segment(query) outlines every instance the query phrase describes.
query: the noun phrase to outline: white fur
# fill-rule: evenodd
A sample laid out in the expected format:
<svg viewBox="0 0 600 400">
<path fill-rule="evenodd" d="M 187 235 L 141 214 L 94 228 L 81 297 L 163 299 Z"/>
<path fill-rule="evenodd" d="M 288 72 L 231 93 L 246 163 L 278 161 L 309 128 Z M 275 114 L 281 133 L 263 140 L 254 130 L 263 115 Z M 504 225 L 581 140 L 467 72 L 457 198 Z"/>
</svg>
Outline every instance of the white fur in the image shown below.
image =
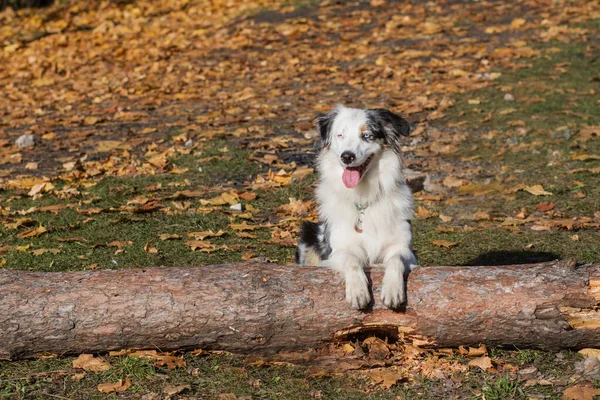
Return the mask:
<svg viewBox="0 0 600 400">
<path fill-rule="evenodd" d="M 363 267 L 378 263 L 385 264 L 385 273 L 381 290 L 381 300 L 388 308 L 396 308 L 405 301 L 404 276 L 417 263 L 411 248 L 411 227 L 409 222 L 413 214 L 413 203 L 412 194 L 402 175 L 402 160 L 392 149 L 377 142 L 366 142 L 360 138 L 360 130 L 367 122 L 366 111 L 338 106 L 338 112 L 331 129 L 331 144 L 321 152 L 318 162 L 320 178 L 316 191 L 320 219 L 330 225 L 331 256 L 320 264 L 340 271 L 346 281 L 346 299 L 353 308 L 365 308 L 370 301 L 368 282 Z M 353 165 L 360 165 L 372 154 L 373 160 L 355 188 L 350 189 L 344 186 L 342 179 L 344 167 L 340 159 L 341 152 L 349 150 L 356 154 L 356 160 Z M 355 209 L 357 205 L 369 204 L 364 212 L 363 233 L 354 231 L 359 212 Z"/>
</svg>

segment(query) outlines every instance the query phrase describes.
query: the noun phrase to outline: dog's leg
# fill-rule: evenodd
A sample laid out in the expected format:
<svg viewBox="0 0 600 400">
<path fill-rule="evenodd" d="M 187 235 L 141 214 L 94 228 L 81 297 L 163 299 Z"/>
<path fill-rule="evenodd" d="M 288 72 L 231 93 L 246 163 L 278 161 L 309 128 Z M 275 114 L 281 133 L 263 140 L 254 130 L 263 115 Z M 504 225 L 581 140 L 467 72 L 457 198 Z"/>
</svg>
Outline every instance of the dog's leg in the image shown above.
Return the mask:
<svg viewBox="0 0 600 400">
<path fill-rule="evenodd" d="M 331 258 L 327 261 L 327 265 L 341 273 L 345 279 L 346 293 L 346 300 L 351 307 L 355 309 L 365 309 L 371 300 L 368 284 L 368 280 L 363 268 L 365 263 L 366 256 L 362 257 L 357 256 L 348 251 L 340 250 L 332 253 Z"/>
<path fill-rule="evenodd" d="M 406 297 L 404 285 L 405 276 L 413 268 L 417 266 L 417 261 L 412 251 L 409 247 L 403 247 L 398 251 L 391 254 L 385 261 L 385 272 L 381 289 L 381 299 L 385 306 L 391 309 L 397 308 L 406 301 Z"/>
</svg>

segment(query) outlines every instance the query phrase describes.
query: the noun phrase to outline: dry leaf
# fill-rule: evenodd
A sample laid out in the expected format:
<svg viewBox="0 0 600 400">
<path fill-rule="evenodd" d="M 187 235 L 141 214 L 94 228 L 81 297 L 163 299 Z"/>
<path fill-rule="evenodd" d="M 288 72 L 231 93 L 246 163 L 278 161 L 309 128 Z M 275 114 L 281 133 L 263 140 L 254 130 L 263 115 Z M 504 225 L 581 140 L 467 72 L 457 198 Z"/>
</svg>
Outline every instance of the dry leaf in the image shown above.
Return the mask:
<svg viewBox="0 0 600 400">
<path fill-rule="evenodd" d="M 32 251 L 32 254 L 36 256 L 38 256 L 42 255 L 46 253 L 58 254 L 60 251 L 60 249 L 50 248 L 52 249 L 37 249 Z"/>
<path fill-rule="evenodd" d="M 97 372 L 106 371 L 110 369 L 111 367 L 110 363 L 105 359 L 100 357 L 95 357 L 91 354 L 81 354 L 77 359 L 73 360 L 72 364 L 73 368 L 77 368 L 82 369 L 89 371 Z"/>
<path fill-rule="evenodd" d="M 587 385 L 576 385 L 566 389 L 563 393 L 562 400 L 593 400 L 594 396 L 600 395 L 600 389 L 595 389 L 591 386 Z"/>
<path fill-rule="evenodd" d="M 195 232 L 191 232 L 186 235 L 188 237 L 192 237 L 196 240 L 202 241 L 203 240 L 209 237 L 219 237 L 225 234 L 224 230 L 220 230 L 216 233 L 211 230 L 207 231 Z"/>
<path fill-rule="evenodd" d="M 257 226 L 248 225 L 246 222 L 247 221 L 245 221 L 240 224 L 231 224 L 229 225 L 231 229 L 238 231 L 248 231 L 248 230 L 252 231 L 258 228 Z"/>
<path fill-rule="evenodd" d="M 591 357 L 595 357 L 599 359 L 600 359 L 600 349 L 589 348 L 585 348 L 578 351 L 578 353 L 583 355 L 586 358 Z"/>
<path fill-rule="evenodd" d="M 452 221 L 453 217 L 451 216 L 449 216 L 441 214 L 440 213 L 439 217 L 442 221 L 446 223 Z"/>
<path fill-rule="evenodd" d="M 71 380 L 75 382 L 78 382 L 82 380 L 86 375 L 86 373 L 84 372 L 80 373 L 77 373 L 71 376 Z"/>
<path fill-rule="evenodd" d="M 476 358 L 472 360 L 468 363 L 469 366 L 473 366 L 478 367 L 485 371 L 492 368 L 493 367 L 492 362 L 490 357 L 484 356 L 482 357 Z"/>
<path fill-rule="evenodd" d="M 191 389 L 191 386 L 186 384 L 180 385 L 176 385 L 168 384 L 164 387 L 163 392 L 163 394 L 167 396 L 172 396 L 180 393 L 187 389 Z"/>
<path fill-rule="evenodd" d="M 442 240 L 435 240 L 431 242 L 433 244 L 439 247 L 450 248 L 456 246 L 457 246 L 462 242 L 451 242 L 446 240 L 440 239 Z"/>
<path fill-rule="evenodd" d="M 552 193 L 547 191 L 539 184 L 536 185 L 523 187 L 523 191 L 524 190 L 531 194 L 536 196 L 540 196 L 553 195 Z"/>
<path fill-rule="evenodd" d="M 23 232 L 16 236 L 22 239 L 26 238 L 35 237 L 47 232 L 46 228 L 42 226 L 38 226 L 40 227 L 34 229 Z"/>
<path fill-rule="evenodd" d="M 366 375 L 370 377 L 374 383 L 379 385 L 384 389 L 388 390 L 400 380 L 405 377 L 398 371 L 390 369 L 379 369 L 366 372 Z"/>
<path fill-rule="evenodd" d="M 181 235 L 175 234 L 170 234 L 166 233 L 168 234 L 162 234 L 158 237 L 161 241 L 172 240 L 180 239 L 182 238 Z"/>
<path fill-rule="evenodd" d="M 124 382 L 121 378 L 116 382 L 111 382 L 99 384 L 97 387 L 97 390 L 104 393 L 114 393 L 123 392 L 128 389 L 131 385 L 131 381 L 128 377 Z"/>
<path fill-rule="evenodd" d="M 168 369 L 173 369 L 179 367 L 185 367 L 186 363 L 182 357 L 174 356 L 170 354 L 166 353 L 159 353 L 155 350 L 142 350 L 129 353 L 128 356 L 141 358 L 155 360 L 154 365 L 157 366 L 167 366 Z"/>
<path fill-rule="evenodd" d="M 421 206 L 418 206 L 417 210 L 416 211 L 416 215 L 418 219 L 427 219 L 433 217 L 437 215 L 438 214 L 429 210 L 428 210 Z"/>
<path fill-rule="evenodd" d="M 487 345 L 483 344 L 481 346 L 477 348 L 471 347 L 470 346 L 468 351 L 467 356 L 472 357 L 482 356 L 487 355 L 488 351 L 486 346 Z"/>
<path fill-rule="evenodd" d="M 216 250 L 216 246 L 214 244 L 200 240 L 189 240 L 191 241 L 186 241 L 185 244 L 190 247 L 192 251 L 200 250 L 201 251 L 207 253 L 211 252 L 215 250 Z"/>
<path fill-rule="evenodd" d="M 443 185 L 448 186 L 446 187 L 454 188 L 462 186 L 466 184 L 466 183 L 464 179 L 460 179 L 453 176 L 448 176 L 442 181 Z"/>
<path fill-rule="evenodd" d="M 541 202 L 535 205 L 535 208 L 540 212 L 546 212 L 551 210 L 555 208 L 555 204 L 548 201 L 543 201 L 545 202 Z"/>
</svg>

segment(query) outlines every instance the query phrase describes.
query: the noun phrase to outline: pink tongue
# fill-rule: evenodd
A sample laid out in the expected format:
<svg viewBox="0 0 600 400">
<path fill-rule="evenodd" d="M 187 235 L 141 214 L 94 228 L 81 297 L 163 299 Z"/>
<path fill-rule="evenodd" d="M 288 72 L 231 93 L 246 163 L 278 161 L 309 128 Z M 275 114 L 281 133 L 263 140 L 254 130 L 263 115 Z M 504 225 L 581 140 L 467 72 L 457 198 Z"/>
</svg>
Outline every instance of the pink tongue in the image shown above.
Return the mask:
<svg viewBox="0 0 600 400">
<path fill-rule="evenodd" d="M 356 187 L 360 179 L 360 172 L 356 170 L 351 170 L 345 169 L 343 173 L 342 178 L 344 185 L 348 188 L 352 188 Z"/>
</svg>

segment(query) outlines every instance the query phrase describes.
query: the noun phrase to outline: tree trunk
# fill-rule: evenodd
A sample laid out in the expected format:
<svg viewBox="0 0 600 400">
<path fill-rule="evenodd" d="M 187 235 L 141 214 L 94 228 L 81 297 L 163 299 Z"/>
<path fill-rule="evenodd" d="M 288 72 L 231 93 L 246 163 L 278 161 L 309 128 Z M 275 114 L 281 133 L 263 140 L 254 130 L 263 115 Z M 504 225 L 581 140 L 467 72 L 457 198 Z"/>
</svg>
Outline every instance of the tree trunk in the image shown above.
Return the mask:
<svg viewBox="0 0 600 400">
<path fill-rule="evenodd" d="M 375 306 L 366 313 L 349 309 L 344 300 L 343 284 L 328 269 L 282 266 L 255 262 L 193 268 L 162 268 L 53 273 L 0 270 L 0 358 L 16 359 L 46 352 L 62 354 L 136 348 L 157 348 L 163 350 L 201 348 L 260 354 L 315 348 L 335 340 L 376 332 L 419 343 L 447 347 L 485 343 L 489 345 L 511 345 L 556 350 L 564 348 L 600 347 L 600 265 L 577 266 L 572 262 L 558 261 L 544 264 L 482 267 L 423 267 L 415 269 L 408 279 L 408 305 L 406 311 L 394 312 L 382 307 L 378 299 L 383 269 L 373 268 L 367 271 L 375 287 Z"/>
</svg>

